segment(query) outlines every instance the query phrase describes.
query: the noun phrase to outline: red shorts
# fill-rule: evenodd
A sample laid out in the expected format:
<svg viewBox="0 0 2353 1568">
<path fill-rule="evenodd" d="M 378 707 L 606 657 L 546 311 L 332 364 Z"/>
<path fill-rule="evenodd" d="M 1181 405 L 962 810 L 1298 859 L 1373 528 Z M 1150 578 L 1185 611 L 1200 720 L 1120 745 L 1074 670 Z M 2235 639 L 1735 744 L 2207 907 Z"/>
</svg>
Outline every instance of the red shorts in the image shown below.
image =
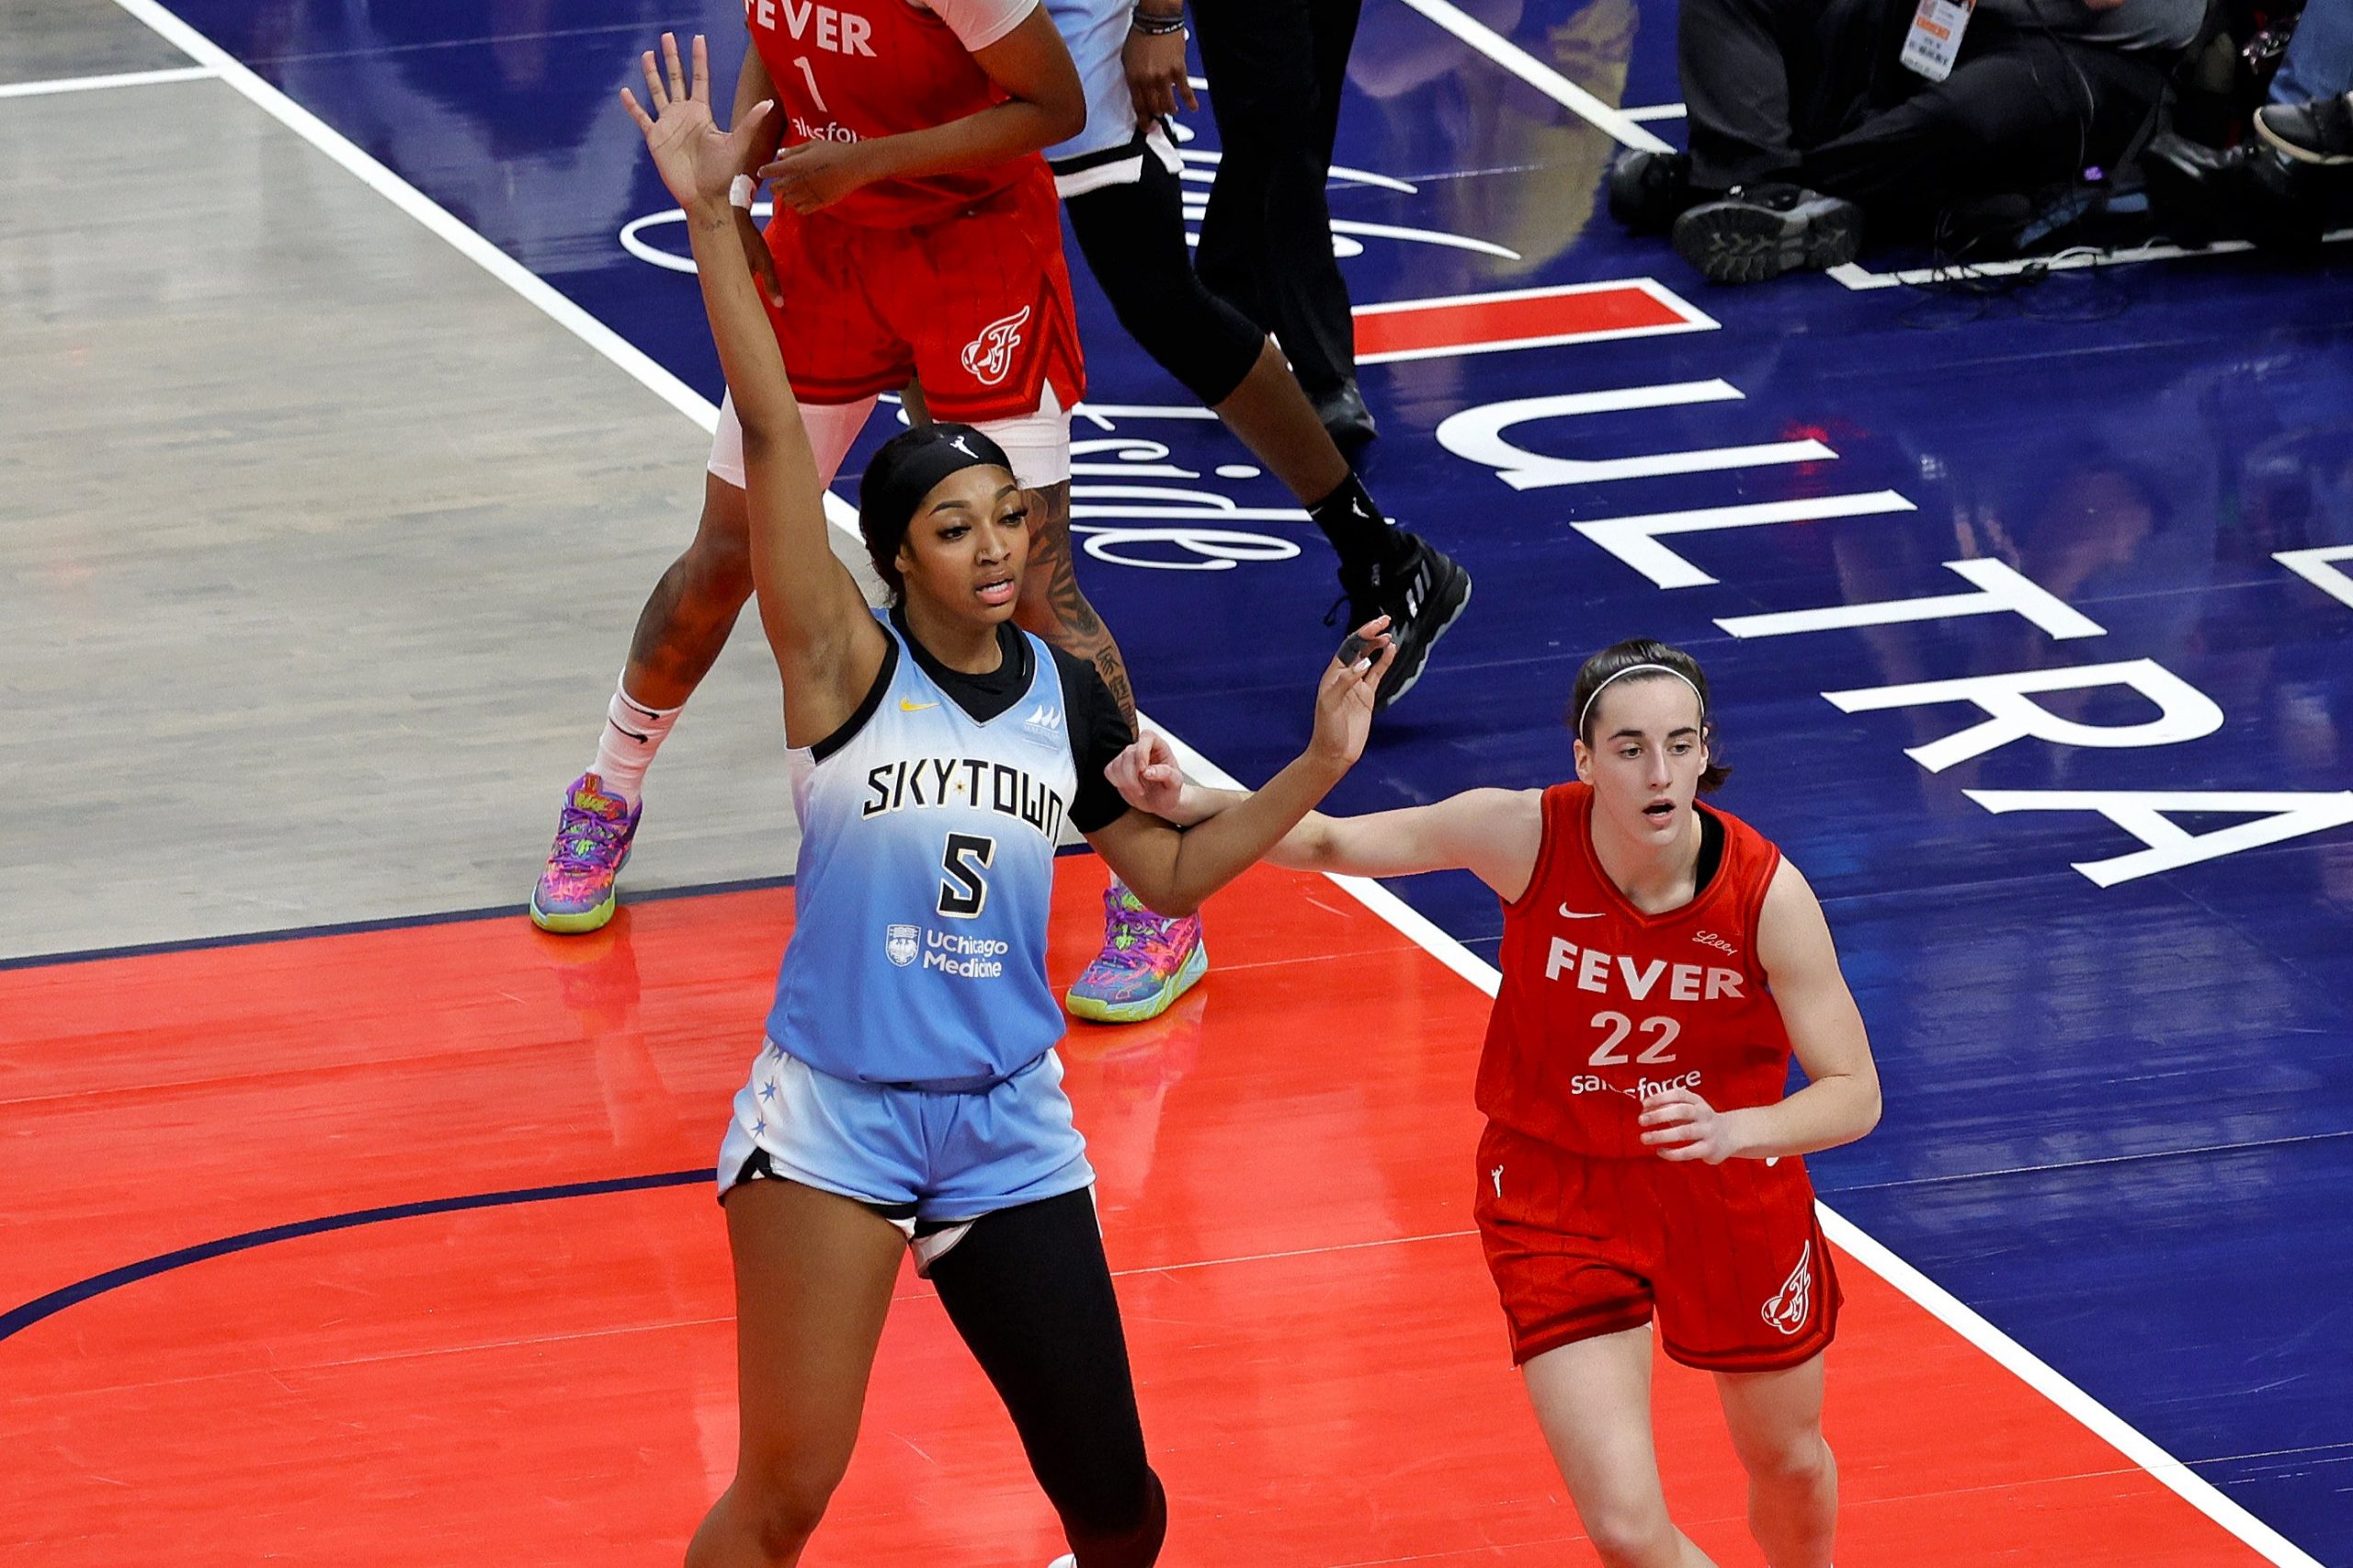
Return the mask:
<svg viewBox="0 0 2353 1568">
<path fill-rule="evenodd" d="M 1065 411 L 1085 393 L 1084 370 L 1052 177 L 1041 161 L 1011 186 L 957 216 L 913 227 L 871 227 L 780 209 L 766 231 L 786 303 L 770 312 L 796 395 L 811 403 L 850 403 L 919 379 L 933 415 L 965 423 L 1021 417 L 1038 411 L 1050 382 Z"/>
<path fill-rule="evenodd" d="M 1563 1345 L 1657 1320 L 1664 1350 L 1679 1363 L 1711 1371 L 1768 1371 L 1798 1365 L 1824 1349 L 1833 1338 L 1841 1296 L 1802 1161 L 1668 1162 L 1658 1158 L 1592 1159 L 1490 1123 L 1480 1143 L 1475 1220 L 1509 1325 L 1515 1365 Z"/>
</svg>

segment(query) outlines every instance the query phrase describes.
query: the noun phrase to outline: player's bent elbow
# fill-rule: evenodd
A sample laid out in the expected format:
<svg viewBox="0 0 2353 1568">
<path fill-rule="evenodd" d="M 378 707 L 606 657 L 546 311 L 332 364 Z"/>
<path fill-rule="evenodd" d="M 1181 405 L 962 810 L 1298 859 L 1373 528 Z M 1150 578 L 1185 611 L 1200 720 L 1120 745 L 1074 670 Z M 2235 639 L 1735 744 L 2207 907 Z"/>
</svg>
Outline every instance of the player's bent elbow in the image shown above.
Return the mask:
<svg viewBox="0 0 2353 1568">
<path fill-rule="evenodd" d="M 1883 1100 L 1880 1087 L 1875 1079 L 1868 1084 L 1859 1085 L 1859 1100 L 1849 1133 L 1843 1142 L 1855 1142 L 1870 1134 L 1880 1123 L 1883 1108 Z"/>
<path fill-rule="evenodd" d="M 1040 146 L 1052 146 L 1076 137 L 1085 130 L 1086 122 L 1086 102 L 1082 89 L 1068 95 L 1057 95 L 1051 102 L 1040 104 L 1049 123 L 1049 134 Z M 1071 85 L 1075 89 L 1079 86 L 1074 77 Z"/>
</svg>

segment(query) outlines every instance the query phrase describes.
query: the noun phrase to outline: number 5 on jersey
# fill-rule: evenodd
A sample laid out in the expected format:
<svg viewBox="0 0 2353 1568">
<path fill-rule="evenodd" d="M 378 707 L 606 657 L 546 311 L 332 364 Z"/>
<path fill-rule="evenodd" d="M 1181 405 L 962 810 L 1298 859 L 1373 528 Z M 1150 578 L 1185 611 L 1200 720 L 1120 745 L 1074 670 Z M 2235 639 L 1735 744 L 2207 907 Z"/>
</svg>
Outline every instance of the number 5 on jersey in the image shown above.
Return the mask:
<svg viewBox="0 0 2353 1568">
<path fill-rule="evenodd" d="M 965 919 L 976 918 L 983 909 L 988 893 L 983 871 L 992 865 L 996 846 L 994 837 L 953 832 L 947 834 L 942 864 L 943 875 L 936 911 L 942 916 Z"/>
</svg>

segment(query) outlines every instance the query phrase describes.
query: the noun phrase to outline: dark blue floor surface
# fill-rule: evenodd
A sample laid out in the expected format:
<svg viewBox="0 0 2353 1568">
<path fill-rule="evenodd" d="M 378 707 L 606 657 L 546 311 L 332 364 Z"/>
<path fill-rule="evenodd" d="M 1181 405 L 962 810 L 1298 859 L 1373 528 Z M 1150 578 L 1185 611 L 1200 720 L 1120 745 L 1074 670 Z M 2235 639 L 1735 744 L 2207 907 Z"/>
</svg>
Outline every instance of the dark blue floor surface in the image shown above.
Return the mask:
<svg viewBox="0 0 2353 1568">
<path fill-rule="evenodd" d="M 1824 896 L 1883 1065 L 1889 1111 L 1871 1139 L 1813 1162 L 1827 1200 L 2325 1563 L 2353 1556 L 2353 608 L 2272 559 L 2276 551 L 2353 546 L 2353 245 L 2297 267 L 2238 255 L 2064 274 L 1993 299 L 1847 287 L 1814 275 L 1747 290 L 1709 290 L 1658 243 L 1628 239 L 1601 213 L 1597 183 L 1617 144 L 1394 0 L 1369 0 L 1337 161 L 1416 187 L 1336 183 L 1336 219 L 1420 231 L 1418 237 L 1358 236 L 1345 267 L 1359 304 L 1565 282 L 1653 277 L 1717 319 L 1722 330 L 1367 367 L 1362 385 L 1383 430 L 1364 469 L 1380 499 L 1477 574 L 1473 607 L 1336 799 L 1344 811 L 1430 800 L 1472 785 L 1539 786 L 1570 767 L 1560 709 L 1581 658 L 1621 635 L 1655 634 L 1694 651 L 1711 673 L 1733 780 L 1720 800 L 1780 841 Z M 613 97 L 659 28 L 708 29 L 731 82 L 741 17 L 732 3 L 199 0 L 181 14 L 558 288 L 714 398 L 719 381 L 692 279 L 630 256 L 620 231 L 670 206 Z M 1335 587 L 1328 552 L 1271 480 L 1220 477 L 1248 456 L 1213 423 L 1142 413 L 1080 426 L 1079 519 L 1100 554 L 1086 575 L 1153 715 L 1245 779 L 1263 778 L 1302 738 Z M 1989 719 L 1963 699 L 1843 712 L 1822 694 L 2145 660 L 2171 677 L 2189 740 L 2125 748 L 2013 739 L 1933 773 L 1905 755 Z M 1585 460 L 1816 440 L 1836 455 L 1516 489 L 1438 438 L 1444 420 L 1508 400 L 1720 380 L 1740 395 L 1526 422 L 1504 433 L 1528 451 Z M 2301 794 L 2318 831 L 2104 885 L 2075 869 L 2143 852 L 2144 840 L 2089 809 L 1989 811 L 1967 791 Z M 1644 106 L 1676 98 L 1671 5 L 1597 0 L 1467 6 L 1605 102 Z M 2001 562 L 2099 629 L 2064 640 L 2013 613 L 1735 638 L 1719 619 L 1970 592 L 1946 562 Z M 1665 589 L 1571 527 L 1612 517 L 1886 491 L 1913 508 L 1662 539 L 1714 582 Z M 1130 345 L 1082 277 L 1093 403 L 1181 406 L 1185 394 Z M 1467 876 L 1411 879 L 1399 891 L 1490 959 L 1500 914 Z M 2160 710 L 2120 687 L 2044 699 L 2085 724 L 2136 725 Z M 2176 801 L 2175 826 L 2204 835 L 2256 819 L 2199 811 Z M 1120 477 L 1183 493 L 1145 504 L 1104 494 Z M 676 535 L 687 539 L 700 478 L 680 472 Z M 676 252 L 679 231 L 653 225 L 643 243 Z"/>
</svg>

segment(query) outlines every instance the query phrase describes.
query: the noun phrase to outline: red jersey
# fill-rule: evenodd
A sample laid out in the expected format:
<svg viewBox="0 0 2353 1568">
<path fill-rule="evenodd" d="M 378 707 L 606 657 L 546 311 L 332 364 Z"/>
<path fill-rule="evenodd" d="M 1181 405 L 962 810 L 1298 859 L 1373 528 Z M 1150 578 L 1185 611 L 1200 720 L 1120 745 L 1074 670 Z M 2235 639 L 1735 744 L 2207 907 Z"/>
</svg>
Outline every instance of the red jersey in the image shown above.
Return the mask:
<svg viewBox="0 0 2353 1568">
<path fill-rule="evenodd" d="M 1589 1156 L 1654 1158 L 1637 1122 L 1643 1098 L 1665 1089 L 1688 1086 L 1718 1110 L 1777 1102 L 1784 1095 L 1790 1046 L 1756 957 L 1756 928 L 1765 892 L 1781 859 L 1777 847 L 1736 817 L 1702 806 L 1723 828 L 1722 857 L 1712 877 L 1688 905 L 1658 915 L 1644 915 L 1624 897 L 1600 865 L 1591 838 L 1592 790 L 1569 781 L 1543 791 L 1541 841 L 1530 883 L 1518 900 L 1506 905 L 1498 990 L 1477 1079 L 1477 1107 L 1492 1119 L 1531 1138 Z"/>
<path fill-rule="evenodd" d="M 822 140 L 852 142 L 938 127 L 1007 100 L 946 22 L 901 0 L 745 0 L 746 26 L 775 87 L 786 145 Z M 1044 163 L 1030 153 L 986 166 L 870 184 L 824 210 L 826 215 L 846 222 L 876 227 L 908 227 L 939 221 L 988 199 Z"/>
</svg>

